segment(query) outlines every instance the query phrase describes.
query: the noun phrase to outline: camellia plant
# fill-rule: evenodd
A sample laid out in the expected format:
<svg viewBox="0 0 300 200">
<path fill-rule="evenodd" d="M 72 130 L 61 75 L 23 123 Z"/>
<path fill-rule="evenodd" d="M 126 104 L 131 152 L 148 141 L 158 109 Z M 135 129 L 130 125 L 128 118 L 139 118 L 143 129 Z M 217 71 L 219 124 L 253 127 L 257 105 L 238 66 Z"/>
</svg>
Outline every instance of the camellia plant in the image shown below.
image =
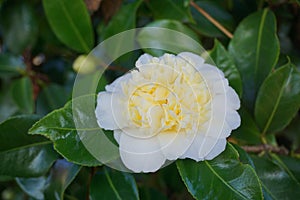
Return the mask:
<svg viewBox="0 0 300 200">
<path fill-rule="evenodd" d="M 93 200 L 110 199 L 225 199 L 257 200 L 300 199 L 300 117 L 298 113 L 300 106 L 300 1 L 293 0 L 122 0 L 0 0 L 0 191 L 2 200 L 23 199 L 63 199 L 76 200 L 89 199 Z"/>
</svg>

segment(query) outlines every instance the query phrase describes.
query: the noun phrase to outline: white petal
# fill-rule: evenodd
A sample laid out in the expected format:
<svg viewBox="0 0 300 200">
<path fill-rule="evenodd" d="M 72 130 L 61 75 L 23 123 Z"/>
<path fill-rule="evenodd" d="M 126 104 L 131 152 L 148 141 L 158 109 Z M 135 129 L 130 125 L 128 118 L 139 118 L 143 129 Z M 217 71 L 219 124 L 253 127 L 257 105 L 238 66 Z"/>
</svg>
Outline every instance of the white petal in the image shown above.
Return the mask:
<svg viewBox="0 0 300 200">
<path fill-rule="evenodd" d="M 117 129 L 115 130 L 114 131 L 114 138 L 117 142 L 119 145 L 120 141 L 120 139 L 122 132 L 123 134 L 122 130 L 118 129 Z"/>
<path fill-rule="evenodd" d="M 188 133 L 180 132 L 176 133 L 170 132 L 168 133 L 162 133 L 157 136 L 159 140 L 161 147 L 162 150 L 165 156 L 168 160 L 175 160 L 182 156 L 187 150 L 189 148 L 193 141 L 194 135 Z"/>
<path fill-rule="evenodd" d="M 206 136 L 202 136 L 201 142 L 199 146 L 199 158 L 205 159 L 209 154 L 212 150 L 216 148 L 217 150 L 221 149 L 220 150 L 223 148 L 219 148 L 217 145 L 219 140 L 215 138 L 213 138 Z M 218 152 L 221 153 L 221 152 L 222 151 Z M 225 138 L 224 140 L 226 140 Z"/>
<path fill-rule="evenodd" d="M 180 57 L 187 61 L 188 62 L 196 68 L 196 66 L 200 66 L 206 61 L 203 58 L 193 53 L 189 52 L 183 52 L 179 54 L 178 53 L 178 57 Z"/>
<path fill-rule="evenodd" d="M 146 54 L 141 55 L 138 59 L 135 64 L 137 68 L 138 68 L 143 65 L 146 64 L 152 63 L 151 62 L 151 61 L 153 57 L 153 56 L 150 55 L 145 53 Z"/>
<path fill-rule="evenodd" d="M 225 150 L 227 142 L 226 139 L 218 139 L 216 143 L 212 149 L 208 154 L 208 155 L 205 156 L 205 160 L 210 160 L 214 158 L 219 155 L 219 154 Z"/>
<path fill-rule="evenodd" d="M 237 111 L 232 110 L 228 111 L 230 110 L 227 110 L 226 117 L 226 121 L 232 130 L 238 128 L 240 126 L 241 122 L 240 116 L 239 115 Z"/>
<path fill-rule="evenodd" d="M 98 124 L 100 127 L 105 129 L 106 130 L 110 130 L 119 129 L 124 127 L 127 126 L 128 122 L 127 110 L 121 108 L 125 107 L 120 103 L 120 95 L 117 93 L 104 92 L 100 92 L 97 97 L 97 104 L 95 112 Z M 121 113 L 120 110 L 124 110 Z"/>
<path fill-rule="evenodd" d="M 131 73 L 127 73 L 123 75 L 118 78 L 110 84 L 105 86 L 106 91 L 111 92 L 121 92 L 122 90 L 121 84 L 127 82 L 132 76 L 132 74 Z"/>
<path fill-rule="evenodd" d="M 199 152 L 201 145 L 203 142 L 204 136 L 203 136 L 204 134 L 200 132 L 200 133 L 197 134 L 194 139 L 192 143 L 187 150 L 180 158 L 185 159 L 183 158 L 188 158 L 192 159 L 196 161 L 199 161 L 204 160 L 204 157 L 199 157 Z"/>
<path fill-rule="evenodd" d="M 104 92 L 100 92 L 98 95 L 97 100 L 97 104 L 95 112 L 97 120 L 98 123 L 100 127 L 105 129 L 106 130 L 113 130 L 118 128 L 112 113 L 112 93 Z"/>
<path fill-rule="evenodd" d="M 228 87 L 226 95 L 227 95 L 228 103 L 228 104 L 231 108 L 236 110 L 240 108 L 240 101 L 239 97 L 236 92 L 235 92 L 233 88 L 229 87 Z"/>
<path fill-rule="evenodd" d="M 136 173 L 143 172 L 154 172 L 158 170 L 162 166 L 166 160 L 160 149 L 159 143 L 156 137 L 144 139 L 129 136 L 125 133 L 122 133 L 120 139 L 119 147 L 120 151 L 120 155 L 123 162 L 126 167 Z"/>
</svg>

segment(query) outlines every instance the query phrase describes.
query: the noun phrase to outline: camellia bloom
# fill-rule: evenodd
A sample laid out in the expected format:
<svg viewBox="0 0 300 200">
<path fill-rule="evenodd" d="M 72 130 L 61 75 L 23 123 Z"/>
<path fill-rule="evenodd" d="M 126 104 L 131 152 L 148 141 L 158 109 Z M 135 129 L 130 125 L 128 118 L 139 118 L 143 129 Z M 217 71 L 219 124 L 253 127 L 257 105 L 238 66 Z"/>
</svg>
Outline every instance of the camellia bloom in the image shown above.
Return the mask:
<svg viewBox="0 0 300 200">
<path fill-rule="evenodd" d="M 177 55 L 165 54 L 160 57 L 153 57 L 147 54 L 142 55 L 136 62 L 136 69 L 122 76 L 106 87 L 106 91 L 98 93 L 97 106 L 95 112 L 99 126 L 105 129 L 114 131 L 114 137 L 119 145 L 120 157 L 126 167 L 135 172 L 154 172 L 164 165 L 167 160 L 190 158 L 197 161 L 212 159 L 221 153 L 226 147 L 226 138 L 230 135 L 231 131 L 240 125 L 240 117 L 236 110 L 240 108 L 240 101 L 235 91 L 228 85 L 228 81 L 217 67 L 206 63 L 202 57 L 188 52 L 184 52 Z"/>
</svg>

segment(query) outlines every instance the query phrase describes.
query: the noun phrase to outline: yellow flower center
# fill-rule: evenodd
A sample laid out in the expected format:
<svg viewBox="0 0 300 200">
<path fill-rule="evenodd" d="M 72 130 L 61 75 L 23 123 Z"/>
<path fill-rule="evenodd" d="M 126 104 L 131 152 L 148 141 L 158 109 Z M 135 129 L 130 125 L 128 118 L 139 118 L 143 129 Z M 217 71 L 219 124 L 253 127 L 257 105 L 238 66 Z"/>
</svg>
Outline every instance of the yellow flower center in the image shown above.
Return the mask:
<svg viewBox="0 0 300 200">
<path fill-rule="evenodd" d="M 147 70 L 134 71 L 131 81 L 127 82 L 127 85 L 123 85 L 123 90 L 129 95 L 128 104 L 128 109 L 130 118 L 134 125 L 139 128 L 149 128 L 153 134 L 165 132 L 172 132 L 176 133 L 180 131 L 186 132 L 192 130 L 196 130 L 205 122 L 209 119 L 211 96 L 205 82 L 198 71 L 197 71 L 191 66 L 185 63 L 186 64 L 176 68 L 168 67 L 159 64 L 153 67 L 152 72 L 150 66 L 147 66 Z"/>
</svg>

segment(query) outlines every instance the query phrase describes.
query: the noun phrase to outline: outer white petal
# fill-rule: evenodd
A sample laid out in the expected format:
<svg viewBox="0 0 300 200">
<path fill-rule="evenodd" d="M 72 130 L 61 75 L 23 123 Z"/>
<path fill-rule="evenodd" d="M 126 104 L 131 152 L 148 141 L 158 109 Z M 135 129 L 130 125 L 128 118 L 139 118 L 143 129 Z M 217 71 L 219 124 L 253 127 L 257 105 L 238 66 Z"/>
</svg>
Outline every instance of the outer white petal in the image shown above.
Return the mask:
<svg viewBox="0 0 300 200">
<path fill-rule="evenodd" d="M 142 139 L 130 136 L 125 133 L 122 133 L 120 139 L 119 147 L 120 151 L 120 155 L 123 162 L 126 167 L 136 173 L 143 172 L 153 172 L 158 170 L 164 163 L 166 159 L 160 150 L 160 146 L 158 141 L 156 137 L 146 138 L 148 139 Z"/>
<path fill-rule="evenodd" d="M 106 91 L 111 92 L 121 92 L 122 90 L 121 84 L 127 82 L 132 76 L 132 74 L 131 73 L 127 73 L 123 75 L 118 78 L 110 84 L 105 86 Z"/>
<path fill-rule="evenodd" d="M 210 160 L 214 158 L 219 155 L 219 154 L 225 150 L 227 142 L 226 139 L 218 139 L 216 143 L 212 149 L 204 158 L 206 160 Z"/>
<path fill-rule="evenodd" d="M 179 54 L 178 53 L 178 57 L 180 57 L 187 61 L 196 68 L 198 66 L 202 66 L 200 65 L 204 64 L 205 60 L 201 57 L 193 53 L 189 52 L 183 52 Z"/>
<path fill-rule="evenodd" d="M 192 143 L 195 135 L 194 135 L 187 133 L 182 132 L 176 133 L 171 132 L 169 133 L 162 133 L 157 136 L 159 140 L 161 147 L 161 149 L 163 153 L 168 160 L 175 160 L 182 156 L 185 153 Z"/>
<path fill-rule="evenodd" d="M 119 101 L 119 96 L 121 96 L 117 93 L 104 92 L 100 92 L 97 97 L 97 104 L 96 108 L 95 113 L 97 119 L 98 125 L 106 130 L 110 130 L 119 129 L 124 127 L 127 126 L 128 122 L 127 117 L 128 119 L 126 110 L 122 109 L 125 111 L 121 112 L 119 111 L 124 107 Z"/>
<path fill-rule="evenodd" d="M 123 134 L 122 130 L 118 129 L 114 130 L 114 131 L 113 135 L 114 133 L 114 138 L 117 142 L 119 145 L 120 141 L 120 139 L 122 132 Z"/>
<path fill-rule="evenodd" d="M 241 123 L 241 119 L 237 111 L 233 110 L 227 110 L 226 117 L 226 121 L 228 125 L 229 125 L 232 130 L 237 128 L 239 127 Z"/>
<path fill-rule="evenodd" d="M 227 95 L 227 97 L 228 101 L 227 101 L 229 106 L 233 109 L 236 110 L 240 108 L 240 100 L 237 94 L 234 90 L 233 88 L 229 87 L 228 87 L 226 95 Z"/>
<path fill-rule="evenodd" d="M 153 55 L 152 57 L 151 55 L 144 53 L 146 54 L 141 55 L 138 59 L 135 64 L 137 68 L 138 68 L 143 65 L 146 64 L 148 64 L 152 62 Z"/>
<path fill-rule="evenodd" d="M 100 92 L 97 97 L 97 104 L 95 112 L 98 124 L 100 127 L 105 129 L 106 130 L 113 130 L 118 128 L 117 124 L 113 116 L 112 109 L 112 93 L 104 92 Z"/>
</svg>

